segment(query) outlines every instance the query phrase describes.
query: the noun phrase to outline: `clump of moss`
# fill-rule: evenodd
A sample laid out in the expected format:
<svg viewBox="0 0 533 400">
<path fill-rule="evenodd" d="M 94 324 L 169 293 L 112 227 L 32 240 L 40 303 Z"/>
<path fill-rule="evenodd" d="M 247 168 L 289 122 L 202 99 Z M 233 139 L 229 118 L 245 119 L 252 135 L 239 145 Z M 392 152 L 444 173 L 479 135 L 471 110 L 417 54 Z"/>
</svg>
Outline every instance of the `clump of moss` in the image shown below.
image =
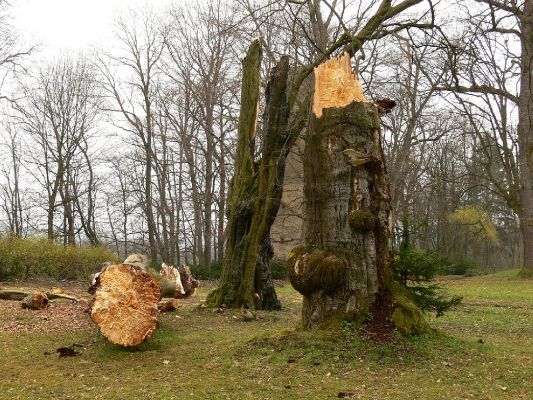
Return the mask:
<svg viewBox="0 0 533 400">
<path fill-rule="evenodd" d="M 395 283 L 391 291 L 395 308 L 391 318 L 396 328 L 401 333 L 406 336 L 413 335 L 423 332 L 427 327 L 426 321 L 424 320 L 422 311 L 409 297 L 408 293 L 399 284 Z"/>
<path fill-rule="evenodd" d="M 217 288 L 209 293 L 205 301 L 206 306 L 214 308 L 219 307 L 223 304 L 230 306 L 232 305 L 233 299 L 230 295 L 229 287 L 227 285 L 223 285 Z"/>
<path fill-rule="evenodd" d="M 362 233 L 367 232 L 373 229 L 375 225 L 375 217 L 369 209 L 365 208 L 360 210 L 353 210 L 350 212 L 349 221 L 351 228 L 354 230 Z"/>
<path fill-rule="evenodd" d="M 528 279 L 533 279 L 533 269 L 524 267 L 519 271 L 518 276 L 519 278 Z"/>
<path fill-rule="evenodd" d="M 324 250 L 315 250 L 311 252 L 306 251 L 306 247 L 300 247 L 293 250 L 288 256 L 289 272 L 289 276 L 292 286 L 299 292 L 304 295 L 308 295 L 319 290 L 323 290 L 327 292 L 331 292 L 344 282 L 344 277 L 346 269 L 347 263 L 345 259 L 335 254 L 330 253 Z"/>
</svg>

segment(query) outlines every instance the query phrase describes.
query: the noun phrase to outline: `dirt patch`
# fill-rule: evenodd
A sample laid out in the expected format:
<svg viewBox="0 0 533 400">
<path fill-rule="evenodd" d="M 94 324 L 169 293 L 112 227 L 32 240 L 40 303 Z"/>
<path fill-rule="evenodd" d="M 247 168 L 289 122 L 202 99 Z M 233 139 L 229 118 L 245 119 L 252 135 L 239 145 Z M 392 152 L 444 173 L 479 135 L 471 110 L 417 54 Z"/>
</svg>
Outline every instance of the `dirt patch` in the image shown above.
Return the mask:
<svg viewBox="0 0 533 400">
<path fill-rule="evenodd" d="M 20 301 L 0 301 L 0 332 L 38 332 L 67 331 L 84 330 L 91 329 L 94 325 L 85 311 L 87 307 L 87 303 L 73 303 L 62 300 L 54 300 L 50 301 L 49 306 L 42 310 L 34 310 L 22 309 Z"/>
</svg>

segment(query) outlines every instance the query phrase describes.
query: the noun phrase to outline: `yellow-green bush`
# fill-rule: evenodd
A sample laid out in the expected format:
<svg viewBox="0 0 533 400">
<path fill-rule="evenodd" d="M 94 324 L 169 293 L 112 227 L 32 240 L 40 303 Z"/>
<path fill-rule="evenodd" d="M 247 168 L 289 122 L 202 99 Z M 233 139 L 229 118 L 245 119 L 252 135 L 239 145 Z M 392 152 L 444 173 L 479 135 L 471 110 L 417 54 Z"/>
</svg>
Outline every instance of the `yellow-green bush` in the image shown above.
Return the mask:
<svg viewBox="0 0 533 400">
<path fill-rule="evenodd" d="M 91 247 L 67 246 L 45 239 L 38 239 L 34 238 L 24 239 L 8 236 L 0 236 L 0 279 L 27 279 L 31 277 L 44 276 L 60 279 L 72 280 L 79 279 L 83 280 L 88 279 L 89 275 L 100 269 L 103 262 L 107 261 L 116 262 L 118 257 L 104 247 Z"/>
</svg>

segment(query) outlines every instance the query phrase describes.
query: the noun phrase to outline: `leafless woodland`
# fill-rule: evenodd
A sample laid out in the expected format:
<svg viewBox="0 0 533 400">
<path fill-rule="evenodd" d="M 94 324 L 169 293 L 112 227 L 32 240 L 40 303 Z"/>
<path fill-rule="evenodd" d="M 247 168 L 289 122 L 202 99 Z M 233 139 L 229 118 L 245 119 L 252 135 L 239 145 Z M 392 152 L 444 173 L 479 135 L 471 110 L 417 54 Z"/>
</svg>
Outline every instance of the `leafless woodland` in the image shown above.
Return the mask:
<svg viewBox="0 0 533 400">
<path fill-rule="evenodd" d="M 291 68 L 312 66 L 353 46 L 353 70 L 361 77 L 367 99 L 394 99 L 398 105 L 381 119 L 386 163 L 391 185 L 393 217 L 393 248 L 407 229 L 414 244 L 458 260 L 468 260 L 485 270 L 524 265 L 533 269 L 533 134 L 531 85 L 533 49 L 533 2 L 529 0 L 235 0 L 177 2 L 167 10 L 135 9 L 116 20 L 114 46 L 84 54 L 68 54 L 38 63 L 40 48 L 21 44 L 9 24 L 10 5 L 0 0 L 0 98 L 2 102 L 0 136 L 0 232 L 24 237 L 40 235 L 67 244 L 105 245 L 121 255 L 143 251 L 153 259 L 178 264 L 183 262 L 206 265 L 224 258 L 228 187 L 232 178 L 240 102 L 241 56 L 255 37 L 262 39 L 261 87 L 264 91 L 270 69 L 282 55 L 288 55 Z M 300 240 L 302 203 L 302 158 L 305 141 L 300 137 L 289 155 L 282 205 L 272 231 L 277 256 L 281 257 Z M 382 10 L 391 12 L 398 12 L 365 37 L 364 30 Z"/>
</svg>

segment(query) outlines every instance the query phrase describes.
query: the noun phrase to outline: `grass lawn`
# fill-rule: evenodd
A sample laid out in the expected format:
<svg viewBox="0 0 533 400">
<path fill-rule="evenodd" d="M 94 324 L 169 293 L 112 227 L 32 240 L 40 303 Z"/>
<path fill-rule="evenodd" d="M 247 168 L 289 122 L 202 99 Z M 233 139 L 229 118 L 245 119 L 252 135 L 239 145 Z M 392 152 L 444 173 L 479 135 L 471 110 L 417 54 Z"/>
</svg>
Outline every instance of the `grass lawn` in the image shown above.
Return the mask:
<svg viewBox="0 0 533 400">
<path fill-rule="evenodd" d="M 232 309 L 220 314 L 197 306 L 210 289 L 202 288 L 195 298 L 177 311 L 161 315 L 158 327 L 153 337 L 137 349 L 125 349 L 110 344 L 100 336 L 80 307 L 58 302 L 45 311 L 18 310 L 18 305 L 3 300 L 0 309 L 0 399 L 325 399 L 332 398 L 379 399 L 533 399 L 533 281 L 518 280 L 516 270 L 487 276 L 442 280 L 450 293 L 463 295 L 465 304 L 437 319 L 430 317 L 430 323 L 436 330 L 418 337 L 403 339 L 379 347 L 360 339 L 358 332 L 348 325 L 335 334 L 298 331 L 301 297 L 287 285 L 277 289 L 285 308 L 280 312 L 260 312 L 256 321 L 244 322 L 234 319 Z M 77 343 L 80 356 L 59 358 L 55 349 Z M 4 287 L 16 286 L 5 282 Z"/>
</svg>

